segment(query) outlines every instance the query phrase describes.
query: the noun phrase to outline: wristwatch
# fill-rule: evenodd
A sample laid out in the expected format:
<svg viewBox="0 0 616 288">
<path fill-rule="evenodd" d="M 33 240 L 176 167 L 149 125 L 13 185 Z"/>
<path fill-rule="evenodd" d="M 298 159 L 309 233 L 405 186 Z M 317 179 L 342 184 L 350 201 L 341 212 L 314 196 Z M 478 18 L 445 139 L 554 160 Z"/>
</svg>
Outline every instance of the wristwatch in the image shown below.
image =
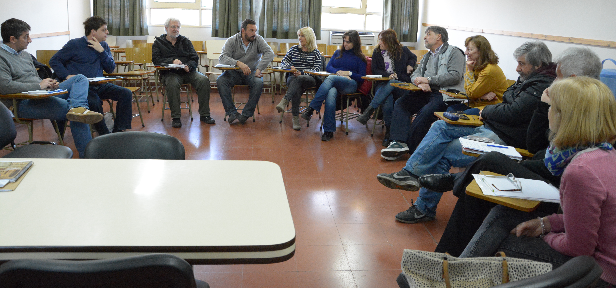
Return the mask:
<svg viewBox="0 0 616 288">
<path fill-rule="evenodd" d="M 430 83 L 431 79 L 430 75 L 428 78 L 427 76 L 428 85 Z"/>
</svg>

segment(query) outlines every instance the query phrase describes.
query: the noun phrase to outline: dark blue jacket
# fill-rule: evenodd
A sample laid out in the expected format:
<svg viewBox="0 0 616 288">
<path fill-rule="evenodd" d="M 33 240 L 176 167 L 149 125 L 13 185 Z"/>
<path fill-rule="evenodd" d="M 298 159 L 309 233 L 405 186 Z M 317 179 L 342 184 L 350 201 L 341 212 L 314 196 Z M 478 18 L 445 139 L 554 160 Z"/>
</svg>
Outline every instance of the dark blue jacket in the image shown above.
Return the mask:
<svg viewBox="0 0 616 288">
<path fill-rule="evenodd" d="M 82 74 L 88 78 L 99 77 L 103 77 L 103 70 L 108 73 L 112 73 L 115 68 L 115 63 L 108 44 L 104 41 L 100 43 L 104 50 L 100 53 L 89 47 L 86 36 L 74 39 L 66 43 L 63 48 L 56 53 L 50 60 L 50 65 L 60 80 L 64 80 L 69 75 L 73 75 Z"/>
<path fill-rule="evenodd" d="M 363 82 L 362 77 L 366 75 L 366 69 L 367 63 L 354 54 L 352 50 L 342 52 L 342 57 L 338 59 L 341 50 L 336 50 L 332 56 L 325 70 L 330 73 L 335 73 L 340 70 L 345 71 L 351 71 L 352 73 L 351 78 L 357 82 L 358 88 Z"/>
</svg>

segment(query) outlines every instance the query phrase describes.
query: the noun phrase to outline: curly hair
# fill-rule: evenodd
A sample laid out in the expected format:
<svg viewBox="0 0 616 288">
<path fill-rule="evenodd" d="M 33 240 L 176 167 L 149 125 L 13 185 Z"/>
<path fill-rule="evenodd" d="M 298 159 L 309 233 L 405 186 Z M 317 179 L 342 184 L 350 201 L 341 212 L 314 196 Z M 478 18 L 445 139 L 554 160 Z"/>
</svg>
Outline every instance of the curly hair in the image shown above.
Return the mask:
<svg viewBox="0 0 616 288">
<path fill-rule="evenodd" d="M 402 54 L 402 46 L 399 41 L 397 37 L 397 33 L 392 29 L 387 29 L 379 32 L 378 38 L 387 46 L 387 51 L 392 58 L 393 59 L 399 59 Z M 381 52 L 380 46 L 378 44 L 375 50 L 378 52 Z"/>
</svg>

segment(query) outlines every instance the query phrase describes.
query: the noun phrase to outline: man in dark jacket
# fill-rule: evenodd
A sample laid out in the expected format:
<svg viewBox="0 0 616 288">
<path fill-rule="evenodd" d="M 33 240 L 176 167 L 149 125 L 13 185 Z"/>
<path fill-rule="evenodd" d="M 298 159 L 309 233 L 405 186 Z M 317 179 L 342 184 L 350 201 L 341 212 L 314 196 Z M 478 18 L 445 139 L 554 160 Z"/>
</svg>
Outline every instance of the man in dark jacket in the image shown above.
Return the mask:
<svg viewBox="0 0 616 288">
<path fill-rule="evenodd" d="M 210 95 L 210 82 L 208 78 L 197 71 L 199 57 L 189 39 L 179 34 L 181 25 L 180 20 L 173 18 L 168 18 L 165 23 L 165 31 L 168 33 L 157 37 L 152 47 L 152 61 L 154 65 L 163 66 L 172 64 L 177 65 L 183 65 L 173 69 L 161 71 L 162 79 L 165 86 L 166 94 L 171 112 L 172 122 L 172 127 L 179 128 L 183 125 L 180 120 L 181 113 L 180 108 L 180 88 L 182 84 L 190 83 L 196 90 L 198 96 L 200 120 L 205 123 L 210 124 L 215 124 L 215 120 L 210 115 L 209 101 Z"/>
<path fill-rule="evenodd" d="M 479 113 L 485 124 L 479 127 L 452 125 L 442 121 L 435 122 L 401 171 L 390 174 L 379 174 L 377 178 L 381 184 L 393 189 L 401 189 L 413 191 L 420 190 L 418 199 L 409 209 L 396 215 L 396 220 L 405 223 L 414 223 L 434 220 L 437 206 L 442 194 L 425 188 L 419 189 L 418 177 L 427 174 L 444 174 L 448 172 L 451 166 L 460 167 L 465 167 L 473 162 L 477 158 L 462 154 L 462 149 L 458 138 L 470 135 L 490 138 L 497 144 L 503 144 L 526 149 L 526 134 L 533 114 L 537 107 L 543 91 L 555 80 L 555 64 L 551 62 L 552 54 L 544 43 L 537 41 L 525 43 L 514 51 L 514 56 L 517 60 L 518 66 L 516 70 L 520 76 L 517 82 L 505 91 L 502 103 L 487 106 Z"/>
</svg>

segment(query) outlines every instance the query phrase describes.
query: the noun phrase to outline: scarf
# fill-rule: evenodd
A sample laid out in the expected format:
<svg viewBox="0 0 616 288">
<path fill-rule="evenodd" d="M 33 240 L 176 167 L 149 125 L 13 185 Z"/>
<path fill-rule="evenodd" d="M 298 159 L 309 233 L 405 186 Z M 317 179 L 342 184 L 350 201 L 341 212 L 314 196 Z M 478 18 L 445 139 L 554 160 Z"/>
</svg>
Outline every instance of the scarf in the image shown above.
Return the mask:
<svg viewBox="0 0 616 288">
<path fill-rule="evenodd" d="M 585 150 L 590 149 L 595 149 L 612 150 L 613 146 L 609 143 L 605 142 L 604 143 L 596 144 L 592 146 L 587 147 L 575 148 L 570 148 L 561 150 L 551 145 L 546 151 L 544 161 L 545 165 L 550 172 L 555 176 L 559 176 L 563 174 L 566 167 L 577 154 Z"/>
</svg>

